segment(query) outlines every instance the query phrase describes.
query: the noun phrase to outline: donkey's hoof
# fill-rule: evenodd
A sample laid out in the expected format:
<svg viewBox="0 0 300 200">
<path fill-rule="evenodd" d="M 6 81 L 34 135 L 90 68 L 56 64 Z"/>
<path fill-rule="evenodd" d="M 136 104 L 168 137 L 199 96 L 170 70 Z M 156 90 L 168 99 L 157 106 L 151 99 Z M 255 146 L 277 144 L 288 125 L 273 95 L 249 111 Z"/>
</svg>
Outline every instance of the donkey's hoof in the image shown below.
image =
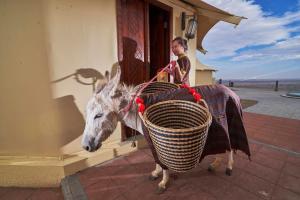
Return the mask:
<svg viewBox="0 0 300 200">
<path fill-rule="evenodd" d="M 166 190 L 166 188 L 160 187 L 158 187 L 156 193 L 157 194 L 163 194 Z"/>
<path fill-rule="evenodd" d="M 148 178 L 148 180 L 153 181 L 157 180 L 159 177 L 160 176 L 155 177 L 157 176 L 149 175 Z"/>
<path fill-rule="evenodd" d="M 232 169 L 226 168 L 226 172 L 225 170 L 226 175 L 231 176 L 232 174 Z"/>
<path fill-rule="evenodd" d="M 211 165 L 210 164 L 207 170 L 210 172 L 215 172 L 215 168 Z"/>
</svg>

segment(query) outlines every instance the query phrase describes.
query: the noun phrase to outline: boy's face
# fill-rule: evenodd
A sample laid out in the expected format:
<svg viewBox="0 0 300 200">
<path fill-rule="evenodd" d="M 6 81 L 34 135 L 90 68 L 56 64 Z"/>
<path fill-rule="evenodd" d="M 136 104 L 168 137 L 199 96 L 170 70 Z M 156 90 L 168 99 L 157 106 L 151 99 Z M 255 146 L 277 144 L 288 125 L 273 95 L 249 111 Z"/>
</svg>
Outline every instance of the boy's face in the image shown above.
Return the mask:
<svg viewBox="0 0 300 200">
<path fill-rule="evenodd" d="M 184 53 L 184 49 L 177 41 L 173 41 L 175 42 L 172 42 L 172 52 L 177 56 Z"/>
</svg>

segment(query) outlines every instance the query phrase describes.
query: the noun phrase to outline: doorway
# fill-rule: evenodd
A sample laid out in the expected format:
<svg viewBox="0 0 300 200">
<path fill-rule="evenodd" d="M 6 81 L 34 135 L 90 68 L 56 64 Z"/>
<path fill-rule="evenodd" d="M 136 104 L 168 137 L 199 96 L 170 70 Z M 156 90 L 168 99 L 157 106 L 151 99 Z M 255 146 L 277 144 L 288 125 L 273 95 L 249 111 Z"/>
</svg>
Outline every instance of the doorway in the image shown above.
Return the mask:
<svg viewBox="0 0 300 200">
<path fill-rule="evenodd" d="M 156 75 L 158 69 L 163 67 L 170 61 L 170 42 L 172 26 L 172 8 L 155 0 L 117 0 L 117 25 L 118 47 L 118 60 L 120 64 L 122 72 L 121 79 L 124 83 L 136 85 L 147 81 Z M 132 136 L 133 130 L 122 125 L 122 141 L 123 141 Z"/>
<path fill-rule="evenodd" d="M 171 20 L 171 8 L 164 5 L 158 4 L 149 4 L 149 36 L 150 58 L 150 77 L 154 77 L 157 73 L 157 71 L 165 66 L 169 63 L 170 59 L 170 42 L 171 34 L 170 36 Z"/>
</svg>

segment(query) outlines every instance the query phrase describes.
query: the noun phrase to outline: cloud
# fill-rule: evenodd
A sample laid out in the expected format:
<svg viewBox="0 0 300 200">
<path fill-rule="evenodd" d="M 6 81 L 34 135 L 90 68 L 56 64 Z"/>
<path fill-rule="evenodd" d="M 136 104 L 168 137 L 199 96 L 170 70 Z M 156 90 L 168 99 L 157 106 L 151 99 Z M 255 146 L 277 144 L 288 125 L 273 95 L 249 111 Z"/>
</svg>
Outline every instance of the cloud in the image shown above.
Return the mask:
<svg viewBox="0 0 300 200">
<path fill-rule="evenodd" d="M 237 61 L 253 59 L 266 59 L 266 57 L 272 59 L 299 59 L 300 40 L 299 37 L 292 37 L 290 33 L 299 31 L 300 26 L 290 26 L 291 24 L 300 22 L 300 9 L 295 12 L 287 12 L 281 16 L 272 16 L 271 13 L 266 13 L 262 11 L 262 8 L 253 1 L 235 0 L 204 0 L 208 3 L 236 15 L 248 17 L 248 19 L 242 21 L 238 27 L 236 28 L 231 24 L 220 22 L 208 33 L 203 42 L 204 46 L 208 51 L 205 59 L 218 59 L 226 57 L 230 57 L 232 61 Z M 268 45 L 267 47 L 259 48 L 263 45 Z"/>
<path fill-rule="evenodd" d="M 239 55 L 235 56 L 230 60 L 235 61 L 241 61 L 257 59 L 270 60 L 270 61 L 279 60 L 287 60 L 300 59 L 300 36 L 295 36 L 297 37 L 292 37 L 282 41 L 277 42 L 273 45 L 268 47 L 257 50 L 254 49 L 241 52 Z"/>
<path fill-rule="evenodd" d="M 216 77 L 226 79 L 273 78 L 300 78 L 300 0 L 295 2 L 293 12 L 287 11 L 279 16 L 278 13 L 264 12 L 261 6 L 252 1 L 240 0 L 203 0 L 208 3 L 236 15 L 249 18 L 241 21 L 240 25 L 236 29 L 231 23 L 220 22 L 213 27 L 204 39 L 203 46 L 209 51 L 205 56 L 197 51 L 197 57 L 204 63 L 217 69 Z M 284 4 L 281 0 L 279 3 Z"/>
</svg>

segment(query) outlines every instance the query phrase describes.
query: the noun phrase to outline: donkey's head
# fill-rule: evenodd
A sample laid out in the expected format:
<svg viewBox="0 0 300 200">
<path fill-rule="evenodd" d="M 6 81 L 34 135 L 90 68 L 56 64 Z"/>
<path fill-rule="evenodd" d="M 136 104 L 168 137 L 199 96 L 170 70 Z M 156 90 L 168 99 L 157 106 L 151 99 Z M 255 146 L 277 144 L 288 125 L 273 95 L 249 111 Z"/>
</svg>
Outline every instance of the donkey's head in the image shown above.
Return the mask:
<svg viewBox="0 0 300 200">
<path fill-rule="evenodd" d="M 117 115 L 119 107 L 119 101 L 117 101 L 119 94 L 118 87 L 120 79 L 121 71 L 119 66 L 115 75 L 112 79 L 108 78 L 111 77 L 107 71 L 105 75 L 106 78 L 97 84 L 95 92 L 91 98 L 88 102 L 86 109 L 86 123 L 83 135 L 82 142 L 82 147 L 86 150 L 91 152 L 95 151 L 101 147 L 102 143 L 115 129 L 117 125 L 118 119 Z"/>
</svg>

